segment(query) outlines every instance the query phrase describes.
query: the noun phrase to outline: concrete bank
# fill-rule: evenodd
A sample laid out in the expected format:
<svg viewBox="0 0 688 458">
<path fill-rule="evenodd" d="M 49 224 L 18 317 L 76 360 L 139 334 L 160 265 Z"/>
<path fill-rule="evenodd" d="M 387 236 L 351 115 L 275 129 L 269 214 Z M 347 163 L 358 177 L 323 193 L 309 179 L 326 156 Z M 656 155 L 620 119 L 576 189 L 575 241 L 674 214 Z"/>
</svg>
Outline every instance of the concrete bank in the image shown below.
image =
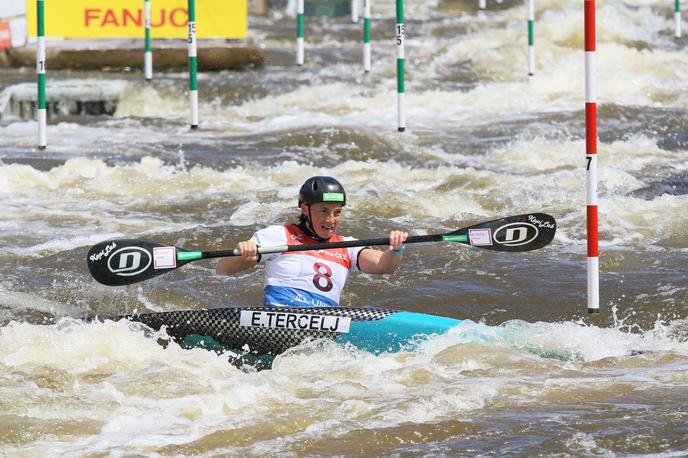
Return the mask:
<svg viewBox="0 0 688 458">
<path fill-rule="evenodd" d="M 110 70 L 119 71 L 127 69 L 142 69 L 144 62 L 143 45 L 139 43 L 133 47 L 131 42 L 112 43 L 112 41 L 105 43 L 63 40 L 65 41 L 48 42 L 46 51 L 47 69 L 52 70 L 70 69 L 75 70 Z M 198 71 L 243 70 L 262 67 L 264 63 L 264 53 L 256 46 L 220 44 L 215 41 L 205 44 L 199 39 L 198 60 Z M 188 51 L 182 42 L 181 46 L 168 46 L 164 44 L 160 47 L 153 49 L 153 67 L 155 71 L 182 70 L 188 66 Z M 18 48 L 0 50 L 0 68 L 36 67 L 36 53 L 35 44 Z"/>
</svg>

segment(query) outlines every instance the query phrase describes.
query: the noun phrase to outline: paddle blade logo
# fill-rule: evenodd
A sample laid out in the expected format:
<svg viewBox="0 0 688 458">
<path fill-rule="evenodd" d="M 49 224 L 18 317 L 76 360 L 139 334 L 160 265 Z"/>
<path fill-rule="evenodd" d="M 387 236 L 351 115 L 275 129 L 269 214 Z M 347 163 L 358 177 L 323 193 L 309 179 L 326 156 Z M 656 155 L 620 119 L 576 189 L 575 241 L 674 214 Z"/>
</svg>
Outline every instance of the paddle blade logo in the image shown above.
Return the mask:
<svg viewBox="0 0 688 458">
<path fill-rule="evenodd" d="M 120 276 L 135 276 L 147 270 L 151 264 L 152 260 L 152 255 L 145 249 L 140 247 L 131 246 L 120 249 L 112 253 L 108 260 L 107 266 L 109 271 L 114 274 Z"/>
<path fill-rule="evenodd" d="M 533 224 L 525 222 L 516 222 L 504 225 L 498 228 L 494 233 L 493 238 L 496 243 L 507 246 L 519 246 L 528 244 L 534 241 L 539 236 L 539 229 Z"/>
</svg>

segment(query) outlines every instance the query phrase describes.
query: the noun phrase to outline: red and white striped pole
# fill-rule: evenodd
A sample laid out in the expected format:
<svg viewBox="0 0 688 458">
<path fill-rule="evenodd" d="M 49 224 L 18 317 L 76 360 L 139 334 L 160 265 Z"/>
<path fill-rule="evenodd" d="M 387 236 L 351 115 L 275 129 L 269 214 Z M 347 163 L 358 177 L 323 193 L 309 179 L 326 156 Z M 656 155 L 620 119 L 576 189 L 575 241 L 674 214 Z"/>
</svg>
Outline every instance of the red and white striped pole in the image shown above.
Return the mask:
<svg viewBox="0 0 688 458">
<path fill-rule="evenodd" d="M 586 121 L 586 190 L 587 216 L 587 308 L 589 313 L 599 313 L 599 263 L 598 240 L 598 213 L 597 190 L 597 139 L 596 120 L 595 57 L 596 40 L 595 31 L 595 0 L 584 0 L 585 34 L 585 95 L 586 103 L 585 107 Z"/>
</svg>

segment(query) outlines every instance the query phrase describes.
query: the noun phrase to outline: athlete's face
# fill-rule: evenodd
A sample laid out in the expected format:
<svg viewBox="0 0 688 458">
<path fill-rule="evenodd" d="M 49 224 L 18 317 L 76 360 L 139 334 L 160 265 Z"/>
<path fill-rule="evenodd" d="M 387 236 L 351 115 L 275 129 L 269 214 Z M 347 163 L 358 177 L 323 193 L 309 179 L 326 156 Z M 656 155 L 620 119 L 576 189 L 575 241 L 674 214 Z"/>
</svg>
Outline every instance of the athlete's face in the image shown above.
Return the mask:
<svg viewBox="0 0 688 458">
<path fill-rule="evenodd" d="M 318 203 L 310 206 L 310 215 L 312 219 L 313 229 L 318 236 L 324 239 L 328 239 L 335 234 L 338 227 L 342 220 L 342 206 L 335 203 Z M 301 208 L 302 213 L 306 216 L 308 216 L 308 206 L 302 203 Z"/>
</svg>

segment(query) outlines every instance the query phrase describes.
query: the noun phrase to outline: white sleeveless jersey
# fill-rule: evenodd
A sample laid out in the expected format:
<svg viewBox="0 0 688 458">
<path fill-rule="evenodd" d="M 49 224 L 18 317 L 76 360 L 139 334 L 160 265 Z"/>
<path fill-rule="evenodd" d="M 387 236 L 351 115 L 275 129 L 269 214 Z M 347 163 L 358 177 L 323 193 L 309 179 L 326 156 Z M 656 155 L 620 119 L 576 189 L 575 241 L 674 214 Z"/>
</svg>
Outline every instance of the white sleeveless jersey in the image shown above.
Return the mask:
<svg viewBox="0 0 688 458">
<path fill-rule="evenodd" d="M 265 274 L 265 304 L 275 306 L 330 307 L 337 306 L 349 272 L 358 268 L 358 256 L 363 247 L 309 251 L 303 251 L 262 255 L 261 260 L 266 263 Z M 279 226 L 275 225 L 258 231 L 251 237 L 259 246 L 266 247 L 284 245 L 296 245 L 320 243 L 304 234 L 296 225 Z M 354 238 L 334 235 L 329 241 L 357 240 Z"/>
</svg>

